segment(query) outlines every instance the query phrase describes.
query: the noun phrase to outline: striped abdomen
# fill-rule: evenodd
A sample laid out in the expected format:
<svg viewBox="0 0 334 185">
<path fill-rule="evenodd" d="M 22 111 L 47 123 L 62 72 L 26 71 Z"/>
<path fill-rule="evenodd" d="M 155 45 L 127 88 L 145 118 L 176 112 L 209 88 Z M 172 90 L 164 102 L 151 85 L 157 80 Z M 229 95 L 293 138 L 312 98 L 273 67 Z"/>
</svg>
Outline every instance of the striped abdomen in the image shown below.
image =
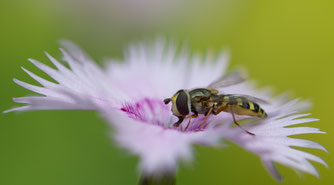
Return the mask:
<svg viewBox="0 0 334 185">
<path fill-rule="evenodd" d="M 235 114 L 244 115 L 254 116 L 262 118 L 268 117 L 265 111 L 256 103 L 247 99 L 247 98 L 241 96 L 225 95 L 220 95 L 223 100 L 224 101 L 220 103 L 222 104 L 217 106 L 225 106 L 227 105 L 228 106 L 226 110 L 223 111 L 227 112 L 231 112 L 231 109 Z"/>
</svg>

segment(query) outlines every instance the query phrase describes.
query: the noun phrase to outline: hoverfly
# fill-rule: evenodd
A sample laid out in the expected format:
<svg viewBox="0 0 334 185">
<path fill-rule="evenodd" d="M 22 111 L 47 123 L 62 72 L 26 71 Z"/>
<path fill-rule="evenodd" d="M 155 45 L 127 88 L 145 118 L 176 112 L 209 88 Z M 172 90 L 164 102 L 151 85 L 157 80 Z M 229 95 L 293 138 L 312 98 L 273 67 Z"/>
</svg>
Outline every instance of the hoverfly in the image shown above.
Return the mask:
<svg viewBox="0 0 334 185">
<path fill-rule="evenodd" d="M 202 129 L 207 119 L 210 114 L 217 115 L 222 111 L 231 113 L 233 120 L 235 124 L 246 132 L 251 135 L 256 135 L 242 128 L 238 123 L 235 118 L 235 114 L 240 115 L 245 115 L 262 118 L 267 118 L 267 113 L 260 107 L 258 103 L 266 103 L 266 101 L 253 97 L 247 95 L 225 94 L 219 94 L 218 88 L 230 86 L 244 81 L 244 79 L 239 72 L 233 72 L 231 74 L 221 78 L 218 80 L 213 82 L 206 88 L 197 88 L 192 90 L 188 90 L 182 89 L 176 92 L 173 97 L 164 99 L 165 105 L 172 101 L 172 106 L 171 110 L 174 116 L 178 117 L 178 121 L 174 123 L 174 126 L 177 127 L 182 123 L 184 119 L 190 119 L 185 129 L 186 130 L 189 126 L 191 119 L 198 117 L 198 114 L 204 114 L 205 118 L 200 127 Z M 187 117 L 190 113 L 190 112 L 194 113 L 192 115 Z"/>
</svg>

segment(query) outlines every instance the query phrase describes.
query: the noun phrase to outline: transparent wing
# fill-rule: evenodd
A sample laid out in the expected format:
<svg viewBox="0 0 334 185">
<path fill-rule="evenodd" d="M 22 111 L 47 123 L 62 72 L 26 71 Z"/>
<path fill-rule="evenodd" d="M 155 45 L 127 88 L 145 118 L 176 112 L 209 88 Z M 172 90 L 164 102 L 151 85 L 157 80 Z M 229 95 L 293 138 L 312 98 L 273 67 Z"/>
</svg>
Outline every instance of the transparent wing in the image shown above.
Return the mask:
<svg viewBox="0 0 334 185">
<path fill-rule="evenodd" d="M 269 102 L 260 98 L 255 97 L 248 95 L 233 94 L 232 94 L 233 96 L 245 98 L 250 101 L 261 104 L 269 104 Z"/>
<path fill-rule="evenodd" d="M 208 88 L 211 88 L 216 89 L 233 85 L 240 83 L 244 81 L 245 81 L 246 75 L 240 71 L 234 71 L 229 74 L 224 76 L 223 76 L 217 80 L 208 85 Z"/>
</svg>

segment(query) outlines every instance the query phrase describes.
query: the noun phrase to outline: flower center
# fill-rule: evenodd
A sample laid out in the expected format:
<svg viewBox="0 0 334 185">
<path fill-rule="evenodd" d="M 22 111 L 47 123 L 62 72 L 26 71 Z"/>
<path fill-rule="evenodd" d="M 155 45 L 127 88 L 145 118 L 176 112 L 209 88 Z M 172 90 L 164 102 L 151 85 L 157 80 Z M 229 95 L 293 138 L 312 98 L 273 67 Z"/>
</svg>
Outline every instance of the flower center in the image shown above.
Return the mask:
<svg viewBox="0 0 334 185">
<path fill-rule="evenodd" d="M 121 110 L 124 112 L 132 119 L 143 122 L 160 126 L 167 128 L 174 129 L 182 131 L 197 131 L 202 129 L 201 125 L 203 122 L 205 116 L 201 115 L 197 118 L 193 118 L 190 124 L 188 119 L 184 120 L 182 124 L 178 127 L 173 127 L 173 123 L 175 123 L 178 119 L 174 116 L 173 116 L 169 106 L 164 104 L 163 100 L 157 99 L 145 98 L 141 100 L 134 103 L 125 103 Z M 209 116 L 203 128 L 207 126 L 211 120 Z"/>
<path fill-rule="evenodd" d="M 140 121 L 165 127 L 169 127 L 172 121 L 171 113 L 169 107 L 164 104 L 162 100 L 145 98 L 135 103 L 127 103 L 120 109 L 124 112 L 131 118 Z"/>
</svg>

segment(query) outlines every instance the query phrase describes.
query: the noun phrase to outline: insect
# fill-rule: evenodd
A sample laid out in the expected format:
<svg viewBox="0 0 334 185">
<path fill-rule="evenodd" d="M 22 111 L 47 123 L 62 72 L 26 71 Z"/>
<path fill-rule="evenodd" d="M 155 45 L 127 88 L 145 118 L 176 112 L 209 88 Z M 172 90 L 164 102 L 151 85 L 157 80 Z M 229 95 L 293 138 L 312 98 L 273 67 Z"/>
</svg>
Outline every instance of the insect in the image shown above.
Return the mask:
<svg viewBox="0 0 334 185">
<path fill-rule="evenodd" d="M 238 123 L 235 118 L 235 114 L 240 115 L 245 115 L 262 118 L 267 118 L 267 113 L 260 107 L 258 103 L 268 103 L 261 99 L 250 96 L 245 95 L 227 94 L 219 94 L 218 88 L 225 87 L 239 83 L 244 81 L 244 79 L 239 72 L 234 72 L 212 83 L 206 88 L 197 88 L 192 90 L 188 90 L 182 89 L 176 92 L 173 97 L 164 99 L 165 105 L 172 101 L 172 106 L 171 110 L 174 116 L 178 117 L 178 121 L 174 123 L 174 126 L 177 127 L 182 123 L 184 119 L 190 119 L 185 129 L 186 130 L 188 128 L 192 118 L 198 117 L 198 114 L 204 114 L 205 118 L 199 128 L 202 129 L 207 119 L 210 114 L 217 115 L 222 111 L 231 113 L 233 120 L 235 124 L 246 132 L 251 135 L 256 135 L 242 128 Z M 188 116 L 192 111 L 192 115 Z"/>
</svg>

